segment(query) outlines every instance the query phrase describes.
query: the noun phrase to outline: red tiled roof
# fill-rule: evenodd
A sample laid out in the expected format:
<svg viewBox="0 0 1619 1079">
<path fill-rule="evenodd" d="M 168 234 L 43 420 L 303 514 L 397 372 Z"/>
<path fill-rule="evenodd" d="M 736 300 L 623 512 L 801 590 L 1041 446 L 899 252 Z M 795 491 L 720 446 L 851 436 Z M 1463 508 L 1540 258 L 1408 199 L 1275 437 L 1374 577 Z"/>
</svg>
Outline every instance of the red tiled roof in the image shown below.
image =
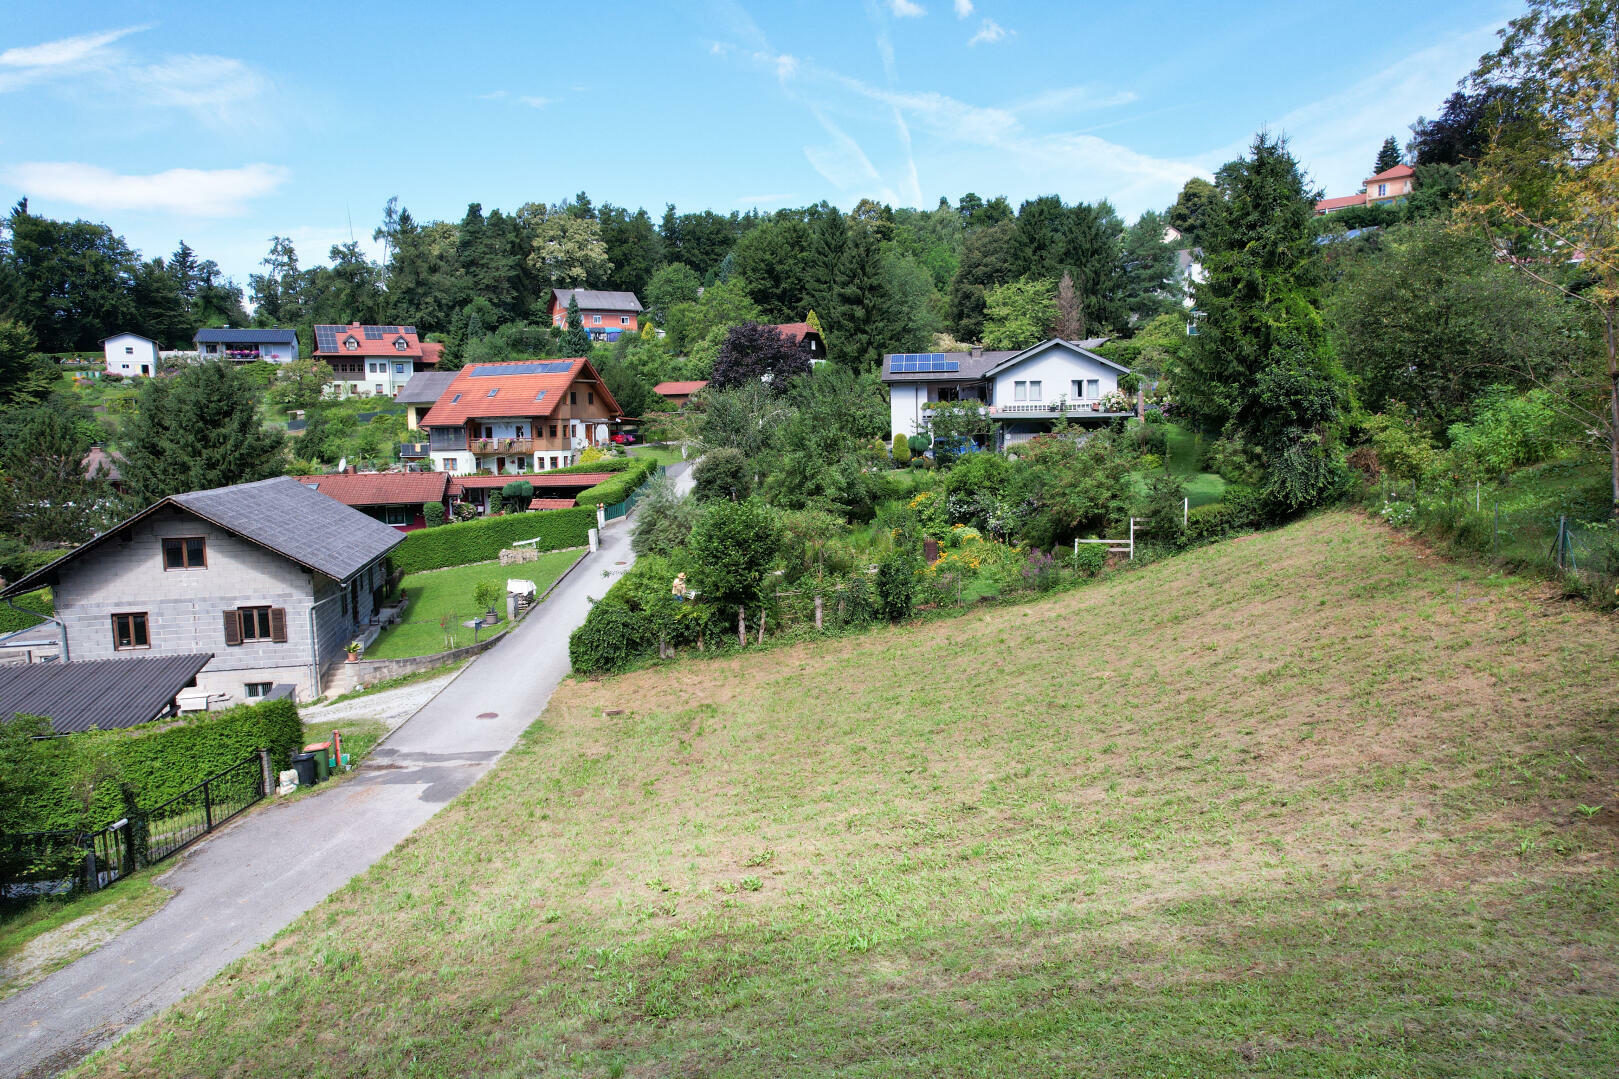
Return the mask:
<svg viewBox="0 0 1619 1079">
<path fill-rule="evenodd" d="M 348 506 L 367 506 L 409 504 L 420 504 L 430 501 L 440 501 L 444 498 L 449 477 L 444 473 L 350 473 L 298 476 L 300 482 Z"/>
<path fill-rule="evenodd" d="M 528 509 L 533 510 L 544 510 L 573 508 L 576 504 L 576 499 L 559 497 L 540 497 L 532 499 Z"/>
<path fill-rule="evenodd" d="M 1365 205 L 1367 196 L 1363 192 L 1355 195 L 1322 199 L 1317 202 L 1315 210 L 1322 212 L 1354 205 Z"/>
<path fill-rule="evenodd" d="M 795 341 L 801 341 L 807 333 L 813 332 L 813 328 L 806 322 L 785 324 L 775 324 L 772 328 Z"/>
<path fill-rule="evenodd" d="M 429 342 L 421 342 L 420 347 L 421 353 L 420 362 L 426 365 L 435 365 L 440 361 L 445 347 L 443 343 Z"/>
<path fill-rule="evenodd" d="M 93 479 L 102 476 L 112 483 L 122 482 L 120 463 L 127 463 L 122 455 L 115 451 L 110 453 L 98 445 L 93 445 L 84 457 L 84 471 L 87 478 Z"/>
<path fill-rule="evenodd" d="M 1414 168 L 1404 164 L 1399 164 L 1370 177 L 1366 182 L 1368 183 L 1393 179 L 1399 179 L 1414 176 Z"/>
<path fill-rule="evenodd" d="M 708 383 L 705 379 L 696 381 L 668 381 L 657 384 L 654 388 L 654 392 L 660 396 L 687 395 L 694 393 L 704 388 Z"/>
<path fill-rule="evenodd" d="M 559 474 L 531 473 L 516 474 L 470 473 L 449 478 L 449 488 L 451 495 L 459 495 L 470 489 L 482 489 L 499 488 L 516 481 L 527 481 L 537 490 L 543 489 L 564 490 L 575 489 L 580 491 L 596 485 L 612 477 L 615 473 L 563 473 Z"/>
<path fill-rule="evenodd" d="M 536 361 L 478 364 L 462 368 L 426 415 L 419 421 L 422 426 L 460 426 L 475 418 L 516 417 L 542 417 L 550 415 L 574 382 L 582 378 L 594 381 L 592 388 L 608 416 L 622 415 L 622 410 L 592 366 L 581 357 L 568 360 L 539 362 L 568 362 L 571 366 L 566 371 L 549 374 L 490 374 L 486 372 L 531 366 Z"/>
<path fill-rule="evenodd" d="M 422 346 L 415 332 L 406 333 L 397 330 L 383 334 L 378 338 L 368 338 L 365 333 L 366 326 L 357 322 L 346 325 L 317 326 L 315 330 L 330 329 L 334 331 L 337 345 L 336 349 L 324 350 L 319 347 L 320 332 L 317 332 L 316 356 L 405 357 L 419 360 L 423 355 Z M 351 350 L 345 347 L 345 341 L 352 336 L 357 343 L 357 347 Z M 405 339 L 407 347 L 401 350 L 394 343 L 401 338 Z"/>
</svg>

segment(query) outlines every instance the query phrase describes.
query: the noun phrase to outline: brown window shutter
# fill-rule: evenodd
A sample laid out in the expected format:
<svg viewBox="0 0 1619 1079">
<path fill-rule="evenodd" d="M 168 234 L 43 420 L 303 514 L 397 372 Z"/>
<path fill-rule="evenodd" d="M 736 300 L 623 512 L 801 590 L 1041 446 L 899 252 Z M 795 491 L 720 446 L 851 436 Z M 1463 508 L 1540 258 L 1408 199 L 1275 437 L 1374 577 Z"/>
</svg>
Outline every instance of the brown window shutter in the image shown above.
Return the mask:
<svg viewBox="0 0 1619 1079">
<path fill-rule="evenodd" d="M 269 610 L 271 637 L 274 642 L 287 642 L 286 621 L 286 614 L 284 608 L 274 607 Z"/>
<path fill-rule="evenodd" d="M 225 642 L 228 646 L 240 645 L 242 643 L 240 613 L 237 609 L 223 611 Z"/>
</svg>

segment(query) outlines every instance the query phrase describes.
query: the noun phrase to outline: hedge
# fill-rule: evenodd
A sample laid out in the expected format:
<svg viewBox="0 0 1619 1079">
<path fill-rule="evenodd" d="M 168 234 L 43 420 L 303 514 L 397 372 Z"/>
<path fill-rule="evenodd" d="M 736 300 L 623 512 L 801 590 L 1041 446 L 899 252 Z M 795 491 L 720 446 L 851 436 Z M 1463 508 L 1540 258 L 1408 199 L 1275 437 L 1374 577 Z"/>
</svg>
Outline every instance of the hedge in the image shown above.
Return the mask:
<svg viewBox="0 0 1619 1079">
<path fill-rule="evenodd" d="M 20 596 L 11 601 L 19 611 L 10 606 L 0 605 L 0 635 L 36 625 L 43 621 L 43 617 L 30 617 L 22 611 L 35 611 L 42 615 L 54 614 L 53 602 L 48 589 L 40 589 Z"/>
<path fill-rule="evenodd" d="M 576 499 L 577 506 L 615 505 L 625 500 L 659 467 L 656 461 L 650 458 L 633 458 L 631 466 L 617 473 L 611 478 L 581 492 Z"/>
<path fill-rule="evenodd" d="M 514 542 L 538 538 L 535 548 L 542 551 L 584 546 L 588 543 L 588 531 L 597 524 L 594 505 L 566 509 L 533 511 L 482 518 L 409 532 L 391 554 L 392 562 L 400 572 L 411 573 L 497 559 L 501 550 L 511 546 Z"/>
<path fill-rule="evenodd" d="M 586 464 L 580 464 L 544 470 L 541 475 L 561 475 L 587 473 L 621 472 L 646 459 L 639 458 L 611 456 Z"/>
<path fill-rule="evenodd" d="M 269 749 L 275 769 L 289 768 L 291 754 L 304 744 L 303 727 L 293 701 L 276 700 L 121 730 L 89 732 L 39 740 L 29 746 L 32 756 L 18 776 L 29 795 L 10 809 L 0 826 L 23 831 L 71 830 L 103 826 L 126 814 L 120 785 L 131 788 L 137 807 L 152 810 L 261 748 Z M 104 755 L 110 763 L 95 791 L 89 819 L 84 819 L 82 807 L 73 790 L 73 779 L 88 763 Z"/>
</svg>

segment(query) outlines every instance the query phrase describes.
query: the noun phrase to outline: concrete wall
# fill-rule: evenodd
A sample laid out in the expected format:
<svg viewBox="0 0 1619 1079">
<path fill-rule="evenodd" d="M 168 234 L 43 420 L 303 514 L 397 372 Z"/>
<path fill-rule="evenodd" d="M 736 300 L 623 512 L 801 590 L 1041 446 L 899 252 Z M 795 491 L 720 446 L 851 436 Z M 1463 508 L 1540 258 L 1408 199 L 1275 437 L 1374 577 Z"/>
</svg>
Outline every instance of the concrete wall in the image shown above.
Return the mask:
<svg viewBox="0 0 1619 1079">
<path fill-rule="evenodd" d="M 380 563 L 364 570 L 347 615 L 337 583 L 183 512 L 164 510 L 114 537 L 61 571 L 54 593 L 58 617 L 66 624 L 72 660 L 137 657 L 142 655 L 212 652 L 214 657 L 198 676 L 198 688 L 236 702 L 245 698 L 245 684 L 270 681 L 295 685 L 299 699 L 308 700 L 318 692 L 311 664 L 341 661 L 343 647 L 371 615 L 372 589 L 382 581 Z M 249 606 L 279 607 L 285 611 L 287 640 L 225 644 L 224 611 Z M 164 569 L 161 538 L 202 536 L 206 543 L 206 567 L 198 569 Z M 114 649 L 112 614 L 146 613 L 150 644 L 146 649 Z M 310 615 L 315 612 L 317 651 L 311 649 Z"/>
<path fill-rule="evenodd" d="M 995 375 L 991 403 L 1000 406 L 1025 403 L 1016 399 L 1015 382 L 1040 381 L 1042 395 L 1036 400 L 1049 403 L 1064 397 L 1074 401 L 1073 380 L 1096 379 L 1099 383 L 1099 396 L 1117 389 L 1119 372 L 1105 364 L 1060 346 L 1051 347 Z"/>
</svg>

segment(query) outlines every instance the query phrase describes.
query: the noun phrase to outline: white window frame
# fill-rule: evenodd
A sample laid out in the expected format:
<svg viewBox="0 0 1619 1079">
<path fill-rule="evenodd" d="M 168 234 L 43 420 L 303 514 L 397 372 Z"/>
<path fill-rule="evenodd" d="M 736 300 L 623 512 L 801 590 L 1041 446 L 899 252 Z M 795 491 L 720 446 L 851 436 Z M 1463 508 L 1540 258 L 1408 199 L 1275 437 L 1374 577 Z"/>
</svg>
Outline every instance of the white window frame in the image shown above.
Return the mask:
<svg viewBox="0 0 1619 1079">
<path fill-rule="evenodd" d="M 1028 393 L 1028 383 L 1025 381 L 1014 381 L 1014 402 L 1025 402 L 1029 400 Z"/>
<path fill-rule="evenodd" d="M 1030 380 L 1028 384 L 1028 400 L 1032 402 L 1039 402 L 1043 400 L 1042 391 L 1042 380 Z"/>
<path fill-rule="evenodd" d="M 630 318 L 627 316 L 621 316 L 620 321 L 621 325 L 628 326 L 630 322 Z"/>
</svg>

